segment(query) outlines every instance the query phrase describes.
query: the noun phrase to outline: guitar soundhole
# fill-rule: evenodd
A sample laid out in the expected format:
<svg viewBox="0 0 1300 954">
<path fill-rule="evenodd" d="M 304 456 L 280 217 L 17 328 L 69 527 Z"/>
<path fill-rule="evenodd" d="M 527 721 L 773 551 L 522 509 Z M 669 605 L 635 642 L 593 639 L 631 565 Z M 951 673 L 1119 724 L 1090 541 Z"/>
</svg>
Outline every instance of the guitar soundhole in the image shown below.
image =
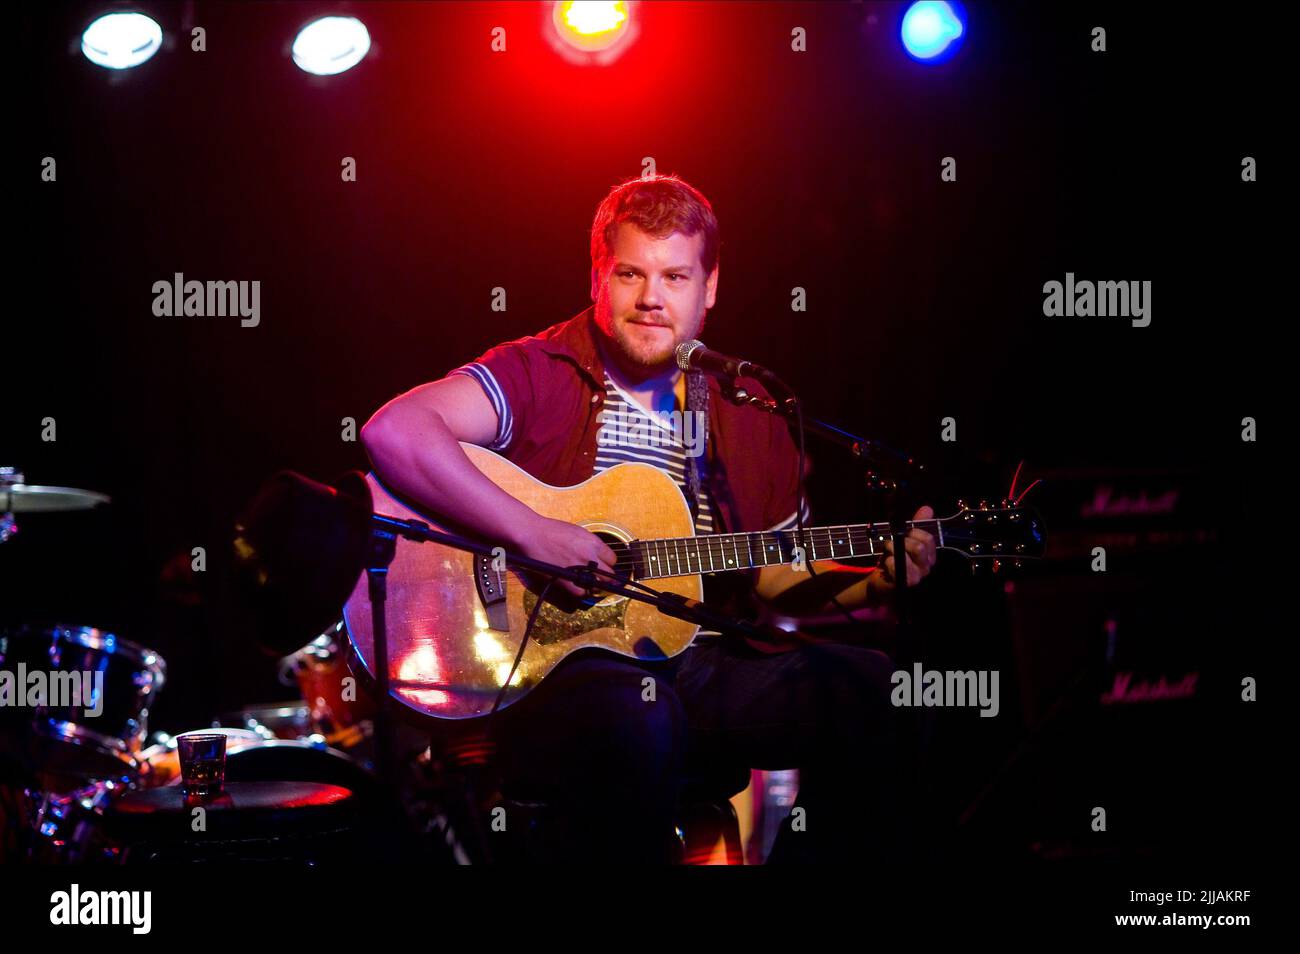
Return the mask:
<svg viewBox="0 0 1300 954">
<path fill-rule="evenodd" d="M 595 534 L 614 550 L 617 556 L 617 560 L 613 568 L 616 575 L 625 580 L 633 579 L 634 573 L 633 552 L 630 544 L 609 532 L 599 531 Z"/>
<path fill-rule="evenodd" d="M 532 639 L 543 645 L 557 643 L 580 637 L 594 630 L 603 629 L 620 631 L 624 629 L 629 600 L 616 594 L 600 593 L 594 596 L 574 596 L 553 583 L 549 590 L 545 604 L 538 608 Z M 532 578 L 523 597 L 522 609 L 527 614 L 532 615 L 544 583 Z M 600 531 L 595 532 L 622 556 L 624 544 L 617 537 Z M 621 558 L 615 565 L 616 573 L 621 571 L 623 562 Z"/>
</svg>

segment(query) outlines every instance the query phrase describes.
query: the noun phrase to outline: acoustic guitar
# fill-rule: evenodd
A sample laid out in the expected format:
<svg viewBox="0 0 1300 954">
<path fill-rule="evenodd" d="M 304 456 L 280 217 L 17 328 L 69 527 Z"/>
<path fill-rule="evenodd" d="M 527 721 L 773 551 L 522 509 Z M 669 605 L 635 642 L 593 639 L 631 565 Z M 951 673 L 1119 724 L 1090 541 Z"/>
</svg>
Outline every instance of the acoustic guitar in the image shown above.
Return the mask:
<svg viewBox="0 0 1300 954">
<path fill-rule="evenodd" d="M 648 604 L 601 591 L 562 610 L 559 586 L 553 588 L 539 611 L 518 667 L 510 673 L 544 581 L 503 565 L 503 561 L 438 544 L 400 541 L 389 571 L 385 621 L 392 697 L 422 715 L 446 719 L 478 717 L 519 700 L 576 649 L 597 647 L 634 658 L 666 659 L 686 650 L 700 627 L 662 614 Z M 687 501 L 672 478 L 648 464 L 621 463 L 571 487 L 549 486 L 494 452 L 461 442 L 467 457 L 495 484 L 543 516 L 574 523 L 600 536 L 617 554 L 616 573 L 695 601 L 702 598 L 702 575 L 829 559 L 844 561 L 879 557 L 891 532 L 887 523 L 804 528 L 802 542 L 797 531 L 696 534 Z M 962 506 L 953 516 L 909 523 L 934 535 L 938 548 L 958 552 L 972 560 L 1012 563 L 1042 556 L 1046 536 L 1039 516 L 1030 508 L 1006 504 L 975 509 Z M 372 617 L 366 575 L 362 574 L 344 608 L 344 621 L 356 657 L 373 676 Z M 448 532 L 464 531 L 411 508 L 369 474 L 375 512 L 404 520 L 416 519 Z"/>
</svg>

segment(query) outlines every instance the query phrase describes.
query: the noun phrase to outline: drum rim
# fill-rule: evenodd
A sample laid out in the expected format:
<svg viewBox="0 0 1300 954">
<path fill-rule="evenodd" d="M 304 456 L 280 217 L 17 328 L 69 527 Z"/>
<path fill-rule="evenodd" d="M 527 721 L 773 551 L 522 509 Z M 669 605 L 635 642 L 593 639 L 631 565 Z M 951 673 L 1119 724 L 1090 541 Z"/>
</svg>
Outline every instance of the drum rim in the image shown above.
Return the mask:
<svg viewBox="0 0 1300 954">
<path fill-rule="evenodd" d="M 56 623 L 25 623 L 6 628 L 0 634 L 10 639 L 19 636 L 34 636 L 49 640 L 51 649 L 57 642 L 62 641 L 113 656 L 118 656 L 149 671 L 154 678 L 151 686 L 146 688 L 146 692 L 156 691 L 165 683 L 167 666 L 161 654 L 140 643 L 118 636 L 111 631 L 88 625 Z"/>
<path fill-rule="evenodd" d="M 183 735 L 205 733 L 222 734 L 227 736 L 227 746 L 255 740 L 260 742 L 265 740 L 255 732 L 241 727 L 211 726 L 210 727 L 185 730 L 174 734 L 166 734 L 166 741 L 156 742 L 142 749 L 140 754 L 144 761 L 169 753 L 176 753 L 178 749 L 177 739 Z"/>
<path fill-rule="evenodd" d="M 260 715 L 274 713 L 274 717 L 286 719 L 296 719 L 310 715 L 311 705 L 305 700 L 300 699 L 285 702 L 281 704 L 270 703 L 265 705 L 255 704 L 221 713 L 216 720 L 222 720 L 256 718 Z"/>
<path fill-rule="evenodd" d="M 69 744 L 88 749 L 95 753 L 120 761 L 124 768 L 132 772 L 138 772 L 141 761 L 139 757 L 141 751 L 140 746 L 144 736 L 138 733 L 126 738 L 108 735 L 87 728 L 82 724 L 66 720 L 60 720 L 38 715 L 33 721 L 33 730 L 40 736 L 50 741 Z M 90 777 L 98 777 L 88 771 L 79 773 Z"/>
<path fill-rule="evenodd" d="M 344 752 L 322 743 L 317 743 L 302 739 L 286 739 L 280 738 L 266 739 L 262 738 L 258 743 L 239 750 L 241 752 L 266 748 L 309 749 L 321 752 L 360 767 L 353 757 Z"/>
<path fill-rule="evenodd" d="M 114 633 L 91 626 L 58 624 L 42 630 L 57 638 L 61 636 L 76 645 L 113 655 L 119 655 L 131 662 L 146 668 L 160 680 L 165 679 L 166 665 L 160 654 L 139 643 L 118 636 Z M 162 687 L 160 682 L 153 690 Z"/>
</svg>

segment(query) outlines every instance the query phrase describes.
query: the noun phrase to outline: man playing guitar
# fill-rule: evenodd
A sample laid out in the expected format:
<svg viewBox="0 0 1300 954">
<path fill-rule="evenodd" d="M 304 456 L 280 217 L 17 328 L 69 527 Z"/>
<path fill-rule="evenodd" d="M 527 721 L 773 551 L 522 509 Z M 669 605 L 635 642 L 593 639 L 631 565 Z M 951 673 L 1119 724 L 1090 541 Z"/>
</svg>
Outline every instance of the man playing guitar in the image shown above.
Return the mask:
<svg viewBox="0 0 1300 954">
<path fill-rule="evenodd" d="M 391 400 L 370 419 L 361 434 L 378 478 L 400 495 L 513 552 L 563 566 L 595 564 L 612 572 L 616 553 L 595 534 L 572 523 L 544 517 L 499 487 L 471 463 L 458 441 L 493 449 L 538 479 L 554 486 L 571 486 L 623 461 L 645 461 L 669 474 L 686 495 L 698 534 L 794 529 L 799 505 L 799 454 L 782 418 L 722 398 L 716 380 L 677 368 L 676 346 L 699 336 L 718 289 L 718 224 L 707 198 L 676 176 L 654 176 L 621 183 L 599 204 L 592 230 L 591 308 L 539 334 L 495 346 L 473 362 Z M 670 858 L 678 796 L 686 773 L 715 762 L 764 769 L 800 768 L 799 825 L 784 825 L 770 861 L 827 861 L 880 853 L 901 829 L 893 818 L 895 711 L 890 703 L 892 663 L 883 653 L 848 645 L 816 642 L 775 654 L 718 634 L 700 633 L 688 650 L 662 663 L 585 649 L 566 658 L 532 693 L 490 718 L 502 771 L 554 792 L 566 861 L 663 862 Z M 893 587 L 896 560 L 891 554 L 876 568 L 817 560 L 815 575 L 782 564 L 707 578 L 706 602 L 739 613 L 752 613 L 754 597 L 784 615 L 809 615 L 844 608 L 886 605 Z M 935 539 L 915 528 L 906 540 L 908 584 L 920 582 L 935 564 Z M 670 411 L 697 414 L 707 437 L 701 451 L 671 432 L 655 432 Z M 642 430 L 613 425 L 632 419 Z M 935 516 L 924 506 L 915 519 Z"/>
</svg>

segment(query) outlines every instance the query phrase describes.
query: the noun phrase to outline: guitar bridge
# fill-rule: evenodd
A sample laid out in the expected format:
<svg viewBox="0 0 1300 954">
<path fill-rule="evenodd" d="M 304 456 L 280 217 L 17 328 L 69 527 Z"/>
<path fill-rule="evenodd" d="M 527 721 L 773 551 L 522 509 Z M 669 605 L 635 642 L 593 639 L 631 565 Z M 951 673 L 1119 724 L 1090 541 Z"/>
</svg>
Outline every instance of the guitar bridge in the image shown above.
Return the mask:
<svg viewBox="0 0 1300 954">
<path fill-rule="evenodd" d="M 480 601 L 484 609 L 489 629 L 509 633 L 508 609 L 506 599 L 506 572 L 493 568 L 493 556 L 475 555 L 474 566 L 474 578 Z"/>
</svg>

